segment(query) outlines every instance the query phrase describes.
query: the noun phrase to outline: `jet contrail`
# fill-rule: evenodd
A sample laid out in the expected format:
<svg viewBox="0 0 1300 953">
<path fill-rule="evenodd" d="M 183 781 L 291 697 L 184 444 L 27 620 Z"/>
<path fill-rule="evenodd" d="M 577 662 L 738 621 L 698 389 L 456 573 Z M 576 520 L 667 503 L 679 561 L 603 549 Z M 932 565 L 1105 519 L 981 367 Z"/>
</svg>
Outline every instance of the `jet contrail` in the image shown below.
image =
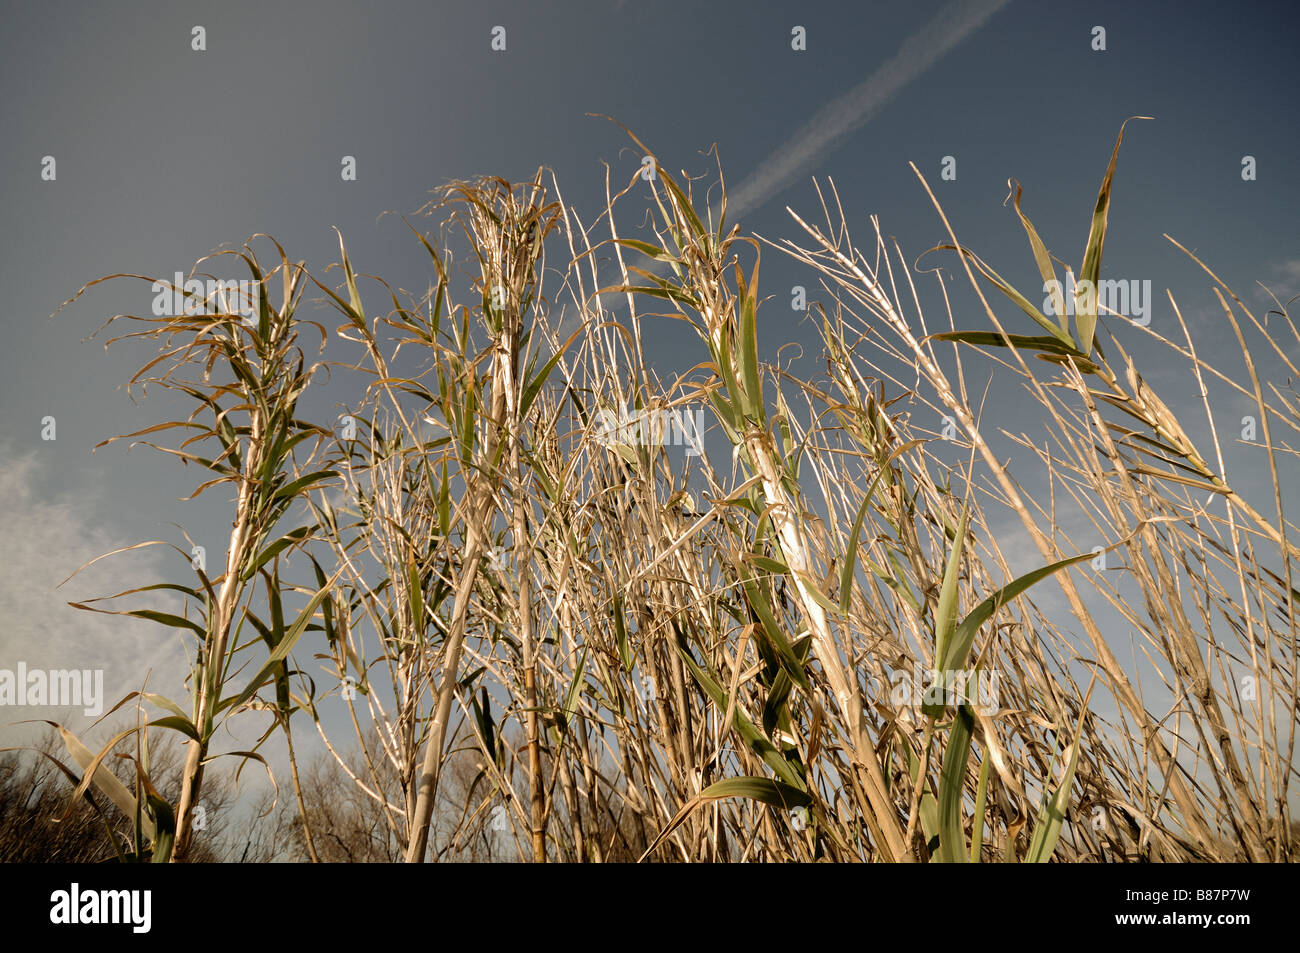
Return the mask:
<svg viewBox="0 0 1300 953">
<path fill-rule="evenodd" d="M 781 146 L 775 150 L 727 197 L 729 219 L 734 222 L 744 214 L 758 208 L 815 165 L 817 160 L 840 140 L 865 125 L 906 86 L 982 26 L 995 13 L 1011 0 L 950 0 L 927 24 L 904 41 L 895 54 L 862 82 L 823 106 Z M 605 305 L 607 310 L 620 311 L 628 303 L 621 294 Z M 580 322 L 576 315 L 566 319 L 560 333 L 563 338 Z M 642 262 L 647 271 L 662 274 L 668 269 L 659 262 Z M 719 220 L 720 204 L 711 209 L 713 223 Z"/>
<path fill-rule="evenodd" d="M 816 160 L 839 140 L 864 125 L 906 85 L 929 68 L 981 26 L 1011 0 L 954 0 L 942 8 L 931 21 L 905 41 L 895 54 L 864 81 L 822 107 L 782 146 L 777 149 L 733 192 L 728 195 L 729 216 L 734 219 L 759 207 L 815 164 Z"/>
</svg>

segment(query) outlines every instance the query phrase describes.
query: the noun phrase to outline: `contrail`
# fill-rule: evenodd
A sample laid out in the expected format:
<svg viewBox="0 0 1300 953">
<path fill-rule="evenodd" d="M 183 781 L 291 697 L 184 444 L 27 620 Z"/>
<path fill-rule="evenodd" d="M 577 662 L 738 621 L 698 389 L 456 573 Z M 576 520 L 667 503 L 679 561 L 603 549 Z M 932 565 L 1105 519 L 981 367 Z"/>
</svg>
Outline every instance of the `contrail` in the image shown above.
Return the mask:
<svg viewBox="0 0 1300 953">
<path fill-rule="evenodd" d="M 812 167 L 818 158 L 842 138 L 863 126 L 906 85 L 928 69 L 980 27 L 1010 0 L 954 0 L 942 8 L 932 20 L 905 41 L 895 54 L 864 81 L 822 107 L 782 146 L 777 149 L 728 197 L 729 215 L 734 219 L 764 204 L 774 195 Z"/>
<path fill-rule="evenodd" d="M 819 158 L 846 136 L 865 125 L 906 86 L 982 26 L 995 13 L 1011 0 L 951 0 L 923 27 L 904 41 L 895 54 L 862 82 L 825 105 L 727 195 L 729 220 L 733 221 L 762 205 L 814 166 Z M 627 306 L 624 296 L 617 296 L 604 306 L 613 312 Z M 565 336 L 580 323 L 576 315 L 565 320 L 561 333 Z M 662 263 L 645 262 L 646 270 L 662 274 L 668 270 Z M 713 223 L 719 220 L 720 204 L 711 208 Z"/>
</svg>

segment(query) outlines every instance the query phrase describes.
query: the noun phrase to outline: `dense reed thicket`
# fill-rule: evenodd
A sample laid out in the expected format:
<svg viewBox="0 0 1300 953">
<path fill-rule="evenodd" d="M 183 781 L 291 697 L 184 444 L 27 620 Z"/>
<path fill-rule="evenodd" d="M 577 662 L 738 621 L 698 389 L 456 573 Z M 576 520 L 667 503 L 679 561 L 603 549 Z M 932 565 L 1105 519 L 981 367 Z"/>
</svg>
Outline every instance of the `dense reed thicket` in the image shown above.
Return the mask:
<svg viewBox="0 0 1300 953">
<path fill-rule="evenodd" d="M 1202 356 L 1184 324 L 1175 340 L 1142 330 L 1191 376 L 1229 386 L 1257 408 L 1259 456 L 1274 492 L 1259 500 L 1229 481 L 1210 405 L 1170 409 L 1127 355 L 1096 298 L 1115 158 L 1110 158 L 1070 304 L 1040 310 L 949 231 L 943 249 L 983 309 L 978 320 L 920 304 L 947 289 L 940 271 L 922 272 L 876 229 L 858 244 L 830 186 L 817 216 L 792 215 L 792 237 L 773 244 L 742 233 L 688 181 L 665 172 L 607 189 L 605 214 L 585 223 L 542 173 L 520 186 L 493 178 L 443 188 L 416 233 L 437 275 L 427 295 L 411 296 L 357 274 L 340 239 L 341 287 L 311 275 L 278 246 L 269 269 L 249 246 L 235 255 L 261 293 L 251 318 L 221 307 L 168 316 L 119 316 L 160 350 L 138 376 L 188 395 L 195 413 L 130 435 L 184 434 L 163 450 L 211 472 L 201 488 L 230 494 L 232 528 L 225 566 L 162 585 L 185 600 L 184 614 L 128 610 L 179 630 L 194 650 L 187 699 L 134 693 L 139 721 L 92 752 L 65 731 L 78 800 L 89 790 L 135 823 L 139 858 L 190 859 L 206 764 L 220 755 L 214 739 L 225 720 L 250 710 L 286 738 L 302 856 L 314 859 L 458 859 L 732 861 L 1282 861 L 1296 852 L 1289 800 L 1295 766 L 1297 529 L 1284 519 L 1283 488 L 1295 475 L 1284 432 L 1300 429 L 1300 403 L 1289 386 L 1260 379 L 1251 352 L 1262 347 L 1293 372 L 1299 334 L 1281 302 L 1266 323 L 1214 276 L 1213 294 L 1241 345 L 1240 355 Z M 763 253 L 790 255 L 808 269 L 824 371 L 808 376 L 760 360 Z M 360 805 L 347 821 L 301 777 L 289 729 L 317 731 Z M 338 420 L 303 420 L 298 406 L 338 347 L 360 356 L 331 366 L 362 381 Z M 666 315 L 690 323 L 700 342 L 684 373 L 665 380 L 646 360 L 645 334 Z M 1015 434 L 990 424 L 975 385 L 991 372 L 1018 388 L 1039 429 Z M 188 746 L 175 801 L 158 794 L 144 766 L 158 731 L 181 734 Z M 653 225 L 634 239 L 619 225 L 619 208 L 650 193 Z M 342 317 L 335 334 L 298 314 L 309 285 Z M 1019 205 L 1015 203 L 1045 284 L 1064 277 Z M 135 784 L 115 780 L 101 759 L 128 746 L 137 750 Z M 366 847 L 340 853 L 341 827 L 361 824 Z M 1130 666 L 1130 632 L 1158 685 Z M 1033 600 L 1048 592 L 1067 606 L 1048 613 Z"/>
</svg>

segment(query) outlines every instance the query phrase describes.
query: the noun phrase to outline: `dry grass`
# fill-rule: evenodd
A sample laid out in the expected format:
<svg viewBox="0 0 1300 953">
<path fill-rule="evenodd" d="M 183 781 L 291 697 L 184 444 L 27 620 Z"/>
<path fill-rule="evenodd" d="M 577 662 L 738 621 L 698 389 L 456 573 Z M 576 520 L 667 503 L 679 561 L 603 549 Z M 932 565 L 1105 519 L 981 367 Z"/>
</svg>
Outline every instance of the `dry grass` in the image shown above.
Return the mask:
<svg viewBox="0 0 1300 953">
<path fill-rule="evenodd" d="M 169 711 L 151 724 L 190 736 L 190 756 L 176 813 L 178 859 L 215 726 L 274 686 L 270 732 L 307 712 L 358 796 L 373 805 L 365 825 L 405 860 L 459 856 L 491 826 L 527 860 L 833 861 L 1280 860 L 1295 856 L 1289 797 L 1295 750 L 1297 549 L 1281 508 L 1291 455 L 1278 433 L 1300 427 L 1295 393 L 1257 377 L 1247 331 L 1286 363 L 1300 337 L 1281 303 L 1271 330 L 1217 279 L 1215 293 L 1240 340 L 1244 376 L 1206 363 L 1183 324 L 1180 342 L 1146 332 L 1199 379 L 1212 379 L 1255 401 L 1274 494 L 1259 502 L 1227 481 L 1217 435 L 1200 447 L 1186 434 L 1197 407 L 1176 415 L 1154 392 L 1084 299 L 1071 323 L 1041 314 L 950 233 L 950 244 L 989 320 L 986 328 L 957 327 L 950 307 L 927 317 L 920 300 L 938 290 L 878 230 L 859 247 L 830 187 L 819 226 L 794 217 L 801 239 L 774 245 L 810 268 L 827 296 L 815 312 L 826 374 L 808 378 L 759 361 L 761 242 L 698 210 L 691 188 L 667 174 L 608 193 L 606 213 L 587 224 L 539 174 L 521 187 L 494 178 L 447 187 L 428 211 L 439 218 L 424 242 L 437 277 L 424 297 L 384 290 L 381 317 L 368 312 L 343 245 L 344 289 L 318 284 L 346 319 L 338 335 L 360 344 L 366 390 L 348 410 L 355 434 L 297 420 L 294 403 L 314 381 L 296 346 L 295 296 L 306 273 L 280 253 L 284 303 L 251 329 L 231 315 L 159 319 L 143 333 L 163 342 L 170 370 L 157 378 L 197 401 L 183 455 L 216 441 L 216 459 L 190 457 L 235 491 L 231 559 L 221 575 L 181 589 L 197 621 L 158 618 L 192 633 L 198 647 L 189 709 L 152 695 L 135 698 Z M 709 454 L 602 434 L 601 421 L 617 409 L 706 410 Z M 701 341 L 692 370 L 665 382 L 646 364 L 643 335 L 665 315 L 689 322 Z M 1022 388 L 1037 430 L 998 434 L 966 388 L 989 372 Z M 902 673 L 937 671 L 997 679 L 995 699 L 978 698 L 949 674 L 946 695 L 919 703 L 890 689 Z M 621 237 L 615 211 L 633 188 L 653 190 L 654 242 Z M 1117 614 L 1135 634 L 1163 701 L 1149 701 L 1105 621 Z M 1111 159 L 1079 275 L 1097 279 L 1115 158 Z M 1048 333 L 1011 333 L 982 292 L 988 279 Z M 309 857 L 336 823 L 304 793 L 292 770 Z M 283 581 L 279 557 L 300 548 L 310 555 L 312 579 Z M 256 675 L 230 687 L 234 654 L 264 644 Z M 1071 615 L 1044 613 L 1028 598 L 1031 586 L 1063 592 Z M 324 706 L 346 708 L 353 739 L 327 730 Z M 1013 518 L 1038 552 L 1028 568 L 1006 521 Z M 1053 262 L 1022 215 L 1044 281 Z M 1092 571 L 1095 539 L 1123 571 Z M 470 250 L 468 282 L 451 267 L 456 246 Z M 1037 465 L 1045 497 L 1032 496 L 1023 473 Z M 281 596 L 307 602 L 287 626 Z M 957 432 L 944 441 L 932 423 L 948 417 Z M 1087 540 L 1070 539 L 1062 527 L 1088 525 Z M 148 803 L 161 828 L 171 805 Z M 1020 445 L 1011 475 L 1004 441 Z M 258 634 L 239 644 L 240 619 Z"/>
</svg>

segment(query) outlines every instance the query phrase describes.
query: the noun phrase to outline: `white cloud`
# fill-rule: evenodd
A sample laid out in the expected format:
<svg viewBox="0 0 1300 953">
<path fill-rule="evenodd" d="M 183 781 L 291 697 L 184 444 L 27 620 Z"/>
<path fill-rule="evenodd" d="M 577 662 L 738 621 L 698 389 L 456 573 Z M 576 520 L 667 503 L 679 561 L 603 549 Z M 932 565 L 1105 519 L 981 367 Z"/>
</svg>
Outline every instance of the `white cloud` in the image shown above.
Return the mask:
<svg viewBox="0 0 1300 953">
<path fill-rule="evenodd" d="M 1300 259 L 1293 259 L 1278 263 L 1275 268 L 1278 273 L 1285 278 L 1292 281 L 1300 281 Z"/>
<path fill-rule="evenodd" d="M 111 524 L 107 507 L 91 497 L 48 499 L 39 490 L 46 466 L 34 451 L 18 457 L 0 452 L 0 483 L 8 492 L 8 505 L 0 535 L 0 668 L 12 670 L 22 661 L 30 668 L 103 670 L 103 707 L 105 711 L 131 691 L 141 688 L 145 671 L 152 668 L 149 689 L 181 700 L 187 663 L 179 631 L 144 620 L 86 612 L 67 605 L 166 580 L 167 551 L 158 546 L 103 559 L 56 590 L 60 583 L 93 558 L 142 540 L 120 538 Z M 45 727 L 13 724 L 28 719 L 50 719 L 78 731 L 92 721 L 77 707 L 7 706 L 0 709 L 0 746 L 26 742 Z M 165 591 L 128 598 L 119 606 L 99 604 L 107 608 L 153 607 L 176 613 L 180 605 Z"/>
</svg>

